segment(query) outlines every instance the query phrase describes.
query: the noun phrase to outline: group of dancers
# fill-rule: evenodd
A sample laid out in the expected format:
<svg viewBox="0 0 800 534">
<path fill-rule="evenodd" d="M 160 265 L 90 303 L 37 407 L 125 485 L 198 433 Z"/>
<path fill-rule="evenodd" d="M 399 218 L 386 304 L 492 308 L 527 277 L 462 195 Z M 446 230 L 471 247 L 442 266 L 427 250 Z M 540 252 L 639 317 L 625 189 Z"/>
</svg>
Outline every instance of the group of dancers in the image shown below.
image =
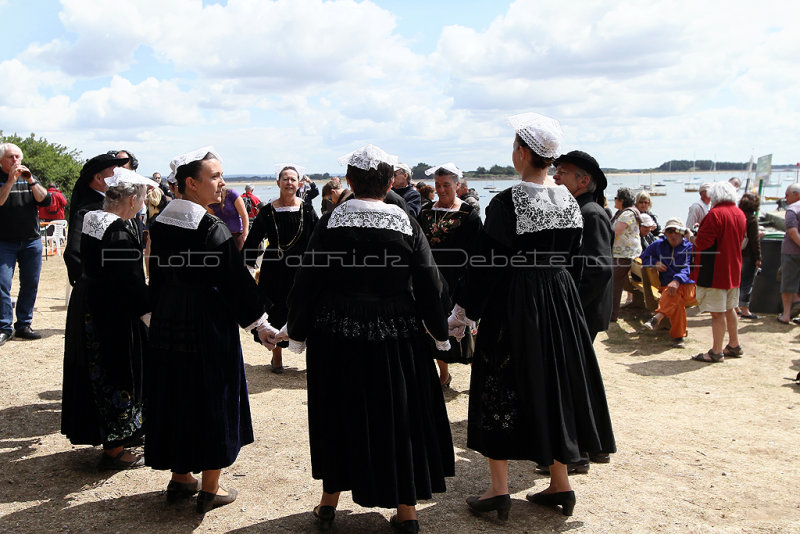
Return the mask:
<svg viewBox="0 0 800 534">
<path fill-rule="evenodd" d="M 220 470 L 233 464 L 241 447 L 254 441 L 239 331 L 243 327 L 270 351 L 280 343 L 306 356 L 310 456 L 313 478 L 322 480 L 322 495 L 312 514 L 323 531 L 333 524 L 340 493 L 347 490 L 360 506 L 398 509 L 390 523 L 397 532 L 419 532 L 416 503 L 446 490 L 446 478 L 455 475 L 452 436 L 435 360 L 472 363 L 467 446 L 489 458 L 490 483 L 483 495 L 466 498 L 469 509 L 476 513 L 495 511 L 502 520 L 509 515 L 508 460 L 530 460 L 550 467 L 550 486 L 527 500 L 572 514 L 575 503 L 565 464 L 579 461 L 584 453 L 612 453 L 616 450 L 603 384 L 573 277 L 559 262 L 540 263 L 537 257 L 575 254 L 581 242 L 582 220 L 578 205 L 566 188 L 547 183 L 547 170 L 559 154 L 562 133 L 559 122 L 532 112 L 509 118 L 515 132 L 511 159 L 523 181 L 497 195 L 486 208 L 485 223 L 454 195 L 461 171 L 449 164 L 432 169 L 440 200 L 423 211 L 419 222 L 400 207 L 383 201 L 391 186 L 397 158 L 370 144 L 340 158 L 354 196 L 318 219 L 293 198 L 301 176 L 292 165 L 277 173 L 282 196 L 261 210 L 240 253 L 225 225 L 206 208 L 219 200 L 224 185 L 222 159 L 211 146 L 181 155 L 170 162 L 178 193 L 150 225 L 149 284 L 145 278 L 135 229 L 126 222 L 140 209 L 150 180 L 115 164 L 103 179 L 106 189 L 102 208 L 85 212 L 80 229 L 82 266 L 68 310 L 65 349 L 62 430 L 73 444 L 103 445 L 101 467 L 114 469 L 144 466 L 172 472 L 165 496 L 172 503 L 195 496 L 198 512 L 235 501 L 237 491 L 219 486 Z M 248 270 L 248 252 L 267 236 L 258 285 Z M 287 253 L 299 255 L 302 264 L 289 274 L 285 270 Z M 145 435 L 143 459 L 128 449 Z"/>
</svg>

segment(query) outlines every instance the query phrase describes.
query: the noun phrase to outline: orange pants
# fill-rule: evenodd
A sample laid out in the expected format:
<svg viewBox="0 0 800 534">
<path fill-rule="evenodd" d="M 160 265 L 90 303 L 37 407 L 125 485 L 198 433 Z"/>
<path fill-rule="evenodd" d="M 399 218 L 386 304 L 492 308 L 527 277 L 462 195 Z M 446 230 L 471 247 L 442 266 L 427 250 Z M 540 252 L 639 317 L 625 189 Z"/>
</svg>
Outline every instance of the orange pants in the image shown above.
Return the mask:
<svg viewBox="0 0 800 534">
<path fill-rule="evenodd" d="M 667 294 L 667 286 L 660 287 L 661 295 L 656 313 L 660 313 L 666 316 L 671 321 L 670 337 L 675 338 L 685 337 L 687 334 L 686 328 L 687 324 L 686 307 L 686 303 L 694 300 L 696 291 L 696 284 L 681 284 L 674 295 Z"/>
</svg>

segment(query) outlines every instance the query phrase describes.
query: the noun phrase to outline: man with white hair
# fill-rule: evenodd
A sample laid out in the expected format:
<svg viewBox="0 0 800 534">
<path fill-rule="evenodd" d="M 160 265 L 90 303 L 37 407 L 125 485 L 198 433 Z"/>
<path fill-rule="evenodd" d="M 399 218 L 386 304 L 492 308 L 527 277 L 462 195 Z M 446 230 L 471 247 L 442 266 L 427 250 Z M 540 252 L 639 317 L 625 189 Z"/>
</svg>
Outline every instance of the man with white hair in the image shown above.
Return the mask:
<svg viewBox="0 0 800 534">
<path fill-rule="evenodd" d="M 711 312 L 713 344 L 709 351 L 692 356 L 693 360 L 710 363 L 723 362 L 725 357 L 741 357 L 743 353 L 738 337 L 738 320 L 735 308 L 738 303 L 742 261 L 741 246 L 745 234 L 746 220 L 744 212 L 736 206 L 736 192 L 729 182 L 716 182 L 708 189 L 711 208 L 702 221 L 694 241 L 694 265 L 691 277 L 697 284 L 696 295 L 702 312 Z M 729 337 L 729 344 L 723 349 L 723 343 L 726 329 Z"/>
<path fill-rule="evenodd" d="M 798 229 L 798 222 L 800 211 L 800 184 L 795 183 L 788 186 L 785 192 L 785 197 L 787 205 L 785 213 L 785 232 L 781 248 L 781 296 L 783 308 L 777 319 L 780 323 L 790 324 L 793 303 L 800 300 L 798 293 L 800 286 L 800 233 Z"/>
<path fill-rule="evenodd" d="M 699 190 L 700 200 L 690 206 L 686 222 L 686 227 L 695 233 L 701 222 L 710 209 L 710 203 L 709 190 L 712 184 L 708 183 L 705 183 L 700 186 Z"/>
<path fill-rule="evenodd" d="M 12 143 L 0 144 L 0 223 L 0 346 L 13 337 L 32 340 L 42 338 L 40 334 L 31 329 L 31 325 L 41 269 L 42 244 L 39 229 L 38 207 L 50 206 L 51 196 L 27 167 L 21 164 L 23 156 L 21 149 Z M 18 263 L 20 287 L 16 307 L 17 322 L 12 325 L 14 315 L 11 297 L 12 278 Z"/>
<path fill-rule="evenodd" d="M 421 195 L 410 182 L 412 173 L 410 167 L 404 163 L 398 163 L 395 167 L 392 189 L 405 200 L 409 214 L 416 218 L 419 214 L 421 210 Z"/>
</svg>

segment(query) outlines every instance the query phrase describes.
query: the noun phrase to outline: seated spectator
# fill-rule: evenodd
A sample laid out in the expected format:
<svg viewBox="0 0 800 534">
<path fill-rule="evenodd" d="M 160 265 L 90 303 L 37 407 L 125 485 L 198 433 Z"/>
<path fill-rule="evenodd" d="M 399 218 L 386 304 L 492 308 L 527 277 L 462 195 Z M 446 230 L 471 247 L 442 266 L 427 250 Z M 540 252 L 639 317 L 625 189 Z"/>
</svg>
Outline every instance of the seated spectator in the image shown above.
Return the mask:
<svg viewBox="0 0 800 534">
<path fill-rule="evenodd" d="M 651 217 L 655 224 L 655 229 L 651 232 L 655 238 L 659 237 L 661 234 L 661 229 L 656 216 L 652 211 L 652 200 L 649 192 L 644 190 L 637 193 L 635 199 L 635 205 L 641 214 L 646 214 Z"/>
<path fill-rule="evenodd" d="M 655 234 L 655 229 L 657 228 L 657 224 L 651 216 L 643 212 L 640 215 L 640 237 L 642 250 L 646 249 L 651 244 L 657 240 L 657 236 Z"/>
<path fill-rule="evenodd" d="M 666 316 L 671 322 L 670 336 L 675 345 L 682 348 L 684 344 L 684 338 L 687 334 L 686 303 L 695 300 L 696 284 L 690 277 L 690 261 L 693 244 L 684 238 L 685 229 L 680 218 L 671 218 L 666 223 L 663 236 L 645 249 L 641 256 L 643 266 L 654 266 L 659 273 L 661 297 L 656 313 L 644 326 L 651 330 L 657 328 L 661 320 Z"/>
</svg>

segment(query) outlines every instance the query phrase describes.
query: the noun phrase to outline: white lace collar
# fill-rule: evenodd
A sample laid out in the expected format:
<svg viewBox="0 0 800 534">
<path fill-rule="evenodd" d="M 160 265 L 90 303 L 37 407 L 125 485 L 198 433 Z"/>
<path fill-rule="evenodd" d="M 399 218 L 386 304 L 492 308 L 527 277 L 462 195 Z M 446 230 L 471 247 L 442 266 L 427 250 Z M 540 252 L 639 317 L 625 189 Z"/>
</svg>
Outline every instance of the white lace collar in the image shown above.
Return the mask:
<svg viewBox="0 0 800 534">
<path fill-rule="evenodd" d="M 186 229 L 197 229 L 204 215 L 208 213 L 206 209 L 202 206 L 193 202 L 181 199 L 174 199 L 168 203 L 158 216 L 157 221 L 161 223 Z"/>
<path fill-rule="evenodd" d="M 353 199 L 346 202 L 334 209 L 328 222 L 327 228 L 348 227 L 363 227 L 392 230 L 400 232 L 406 235 L 412 235 L 412 229 L 410 221 L 406 212 L 398 206 L 381 202 L 371 202 L 357 199 Z"/>
<path fill-rule="evenodd" d="M 527 182 L 523 182 L 512 187 L 512 199 L 516 216 L 516 231 L 518 235 L 553 229 L 583 228 L 583 220 L 579 206 L 573 196 L 565 186 L 546 186 Z"/>
<path fill-rule="evenodd" d="M 101 241 L 104 234 L 108 227 L 116 220 L 120 218 L 118 215 L 101 210 L 86 212 L 83 222 L 82 233 L 90 236 Z"/>
</svg>

